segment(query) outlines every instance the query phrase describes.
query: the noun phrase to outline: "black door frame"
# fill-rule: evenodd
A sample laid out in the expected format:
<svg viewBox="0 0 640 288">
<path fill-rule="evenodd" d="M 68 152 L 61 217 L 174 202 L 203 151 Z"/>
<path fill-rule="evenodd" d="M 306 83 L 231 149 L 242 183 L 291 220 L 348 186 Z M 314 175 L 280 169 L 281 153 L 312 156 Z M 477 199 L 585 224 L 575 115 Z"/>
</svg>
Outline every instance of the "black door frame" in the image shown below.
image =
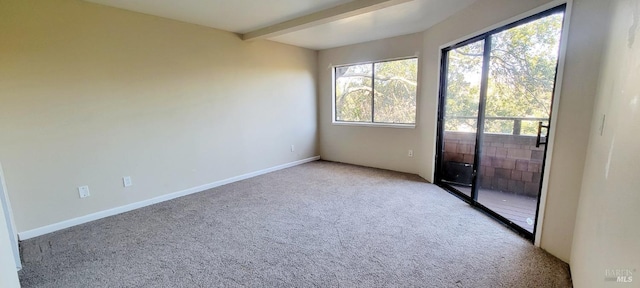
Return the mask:
<svg viewBox="0 0 640 288">
<path fill-rule="evenodd" d="M 484 125 L 486 97 L 491 46 L 491 36 L 498 33 L 523 24 L 534 21 L 559 12 L 564 14 L 562 29 L 565 25 L 567 4 L 565 3 L 533 15 L 489 31 L 442 49 L 441 54 L 439 89 L 439 98 L 437 120 L 436 155 L 435 183 L 457 197 L 493 218 L 501 222 L 514 231 L 534 243 L 537 228 L 542 188 L 547 155 L 548 145 L 545 145 L 541 169 L 542 173 L 539 186 L 533 232 L 528 231 L 487 207 L 477 201 L 477 190 L 479 178 L 477 174 L 481 160 Z M 472 180 L 471 195 L 469 196 L 443 181 L 443 170 L 444 122 L 444 115 L 446 99 L 448 67 L 448 53 L 452 50 L 484 39 L 483 64 L 482 69 L 476 138 Z M 555 77 L 548 123 L 551 123 L 554 99 L 558 78 L 559 55 L 556 62 Z M 565 40 L 561 35 L 560 48 Z"/>
</svg>

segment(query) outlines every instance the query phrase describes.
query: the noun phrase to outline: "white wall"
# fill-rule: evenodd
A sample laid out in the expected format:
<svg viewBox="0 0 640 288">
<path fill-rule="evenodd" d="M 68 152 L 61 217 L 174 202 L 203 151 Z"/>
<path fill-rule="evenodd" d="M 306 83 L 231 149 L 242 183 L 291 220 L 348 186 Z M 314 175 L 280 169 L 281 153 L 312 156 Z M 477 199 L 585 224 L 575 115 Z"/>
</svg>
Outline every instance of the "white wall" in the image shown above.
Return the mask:
<svg viewBox="0 0 640 288">
<path fill-rule="evenodd" d="M 582 170 L 584 166 L 597 84 L 597 78 L 600 72 L 600 57 L 605 42 L 606 28 L 606 10 L 609 1 L 595 0 L 574 0 L 570 26 L 567 41 L 567 52 L 556 127 L 553 150 L 553 158 L 550 164 L 550 173 L 548 179 L 548 191 L 540 246 L 544 249 L 566 262 L 569 262 L 578 202 L 582 181 Z"/>
<path fill-rule="evenodd" d="M 590 138 L 579 203 L 571 257 L 571 267 L 573 282 L 576 287 L 638 287 L 640 280 L 640 176 L 640 152 L 640 81 L 640 0 L 617 0 L 612 2 L 611 27 L 609 31 L 606 50 L 603 60 L 593 120 L 590 129 Z M 628 269 L 632 271 L 632 283 L 624 284 L 605 280 L 605 269 Z M 602 115 L 606 115 L 604 130 L 601 135 Z"/>
<path fill-rule="evenodd" d="M 318 80 L 319 110 L 320 154 L 323 159 L 327 160 L 388 169 L 417 174 L 418 170 L 417 157 L 408 157 L 408 149 L 419 151 L 418 138 L 418 129 L 405 128 L 371 127 L 339 125 L 332 124 L 332 66 L 413 56 L 418 56 L 420 66 L 422 60 L 419 54 L 422 49 L 422 33 L 409 35 L 319 51 Z M 420 95 L 420 85 L 418 85 L 418 95 Z M 418 99 L 418 103 L 422 100 Z"/>
<path fill-rule="evenodd" d="M 12 288 L 15 287 L 20 287 L 16 266 L 14 261 L 12 247 L 10 241 L 10 237 L 13 237 L 9 233 L 4 211 L 5 213 L 4 207 L 0 205 L 0 277 L 0 287 Z"/>
<path fill-rule="evenodd" d="M 74 0 L 61 1 L 3 0 L 0 4 L 0 128 L 0 160 L 3 164 L 18 233 L 81 216 L 317 155 L 316 51 L 266 41 L 244 42 L 232 33 Z M 79 199 L 76 187 L 89 184 L 92 197 Z M 122 176 L 131 176 L 134 185 L 126 189 L 122 187 Z M 292 144 L 297 148 L 295 152 L 289 151 Z"/>
<path fill-rule="evenodd" d="M 4 215 L 6 227 L 6 229 L 10 236 L 9 241 L 11 245 L 12 257 L 15 263 L 15 267 L 18 269 L 22 268 L 19 251 L 17 232 L 15 227 L 15 223 L 13 220 L 13 214 L 6 187 L 4 179 L 4 175 L 1 163 L 0 165 L 0 201 L 1 211 Z"/>
<path fill-rule="evenodd" d="M 321 155 L 324 159 L 408 172 L 416 172 L 429 181 L 433 181 L 437 124 L 438 91 L 441 47 L 466 38 L 490 27 L 551 2 L 547 0 L 480 0 L 422 33 L 422 44 L 415 43 L 415 35 L 393 38 L 321 51 L 319 56 L 320 146 Z M 602 11 L 607 1 L 591 0 L 574 0 L 571 20 L 571 25 L 568 33 L 564 75 L 558 110 L 559 116 L 554 120 L 556 125 L 553 160 L 549 163 L 548 192 L 541 239 L 541 247 L 568 263 L 570 256 L 572 235 L 581 183 L 596 85 L 599 68 L 599 59 L 605 34 Z M 326 68 L 329 64 L 342 64 L 411 55 L 417 46 L 420 50 L 420 61 L 421 79 L 419 86 L 417 126 L 415 130 L 404 131 L 391 128 L 331 126 L 331 71 Z M 414 147 L 416 157 L 407 159 L 405 150 Z"/>
</svg>

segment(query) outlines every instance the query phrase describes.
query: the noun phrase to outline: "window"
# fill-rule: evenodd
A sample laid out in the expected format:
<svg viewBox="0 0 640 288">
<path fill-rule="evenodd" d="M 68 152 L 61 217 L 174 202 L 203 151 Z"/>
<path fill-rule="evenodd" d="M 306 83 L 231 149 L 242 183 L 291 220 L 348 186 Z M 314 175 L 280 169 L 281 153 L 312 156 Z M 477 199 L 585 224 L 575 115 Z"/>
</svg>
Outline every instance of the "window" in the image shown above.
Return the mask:
<svg viewBox="0 0 640 288">
<path fill-rule="evenodd" d="M 334 74 L 334 104 L 335 110 L 334 121 L 340 123 L 370 123 L 393 124 L 407 124 L 414 125 L 416 116 L 417 72 L 418 63 L 417 58 L 405 59 L 335 67 Z"/>
</svg>

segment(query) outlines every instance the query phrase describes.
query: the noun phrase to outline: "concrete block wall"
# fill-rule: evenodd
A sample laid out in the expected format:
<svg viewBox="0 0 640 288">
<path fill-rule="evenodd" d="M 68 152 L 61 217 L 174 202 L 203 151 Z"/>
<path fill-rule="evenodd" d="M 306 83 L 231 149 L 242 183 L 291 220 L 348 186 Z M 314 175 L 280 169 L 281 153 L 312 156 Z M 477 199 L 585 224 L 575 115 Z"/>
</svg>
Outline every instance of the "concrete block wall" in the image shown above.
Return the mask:
<svg viewBox="0 0 640 288">
<path fill-rule="evenodd" d="M 542 172 L 542 162 L 544 155 L 544 146 L 536 148 L 536 136 L 500 134 L 485 134 L 480 170 L 480 187 L 482 188 L 530 196 L 537 196 Z M 452 161 L 473 164 L 475 144 L 475 133 L 446 131 L 444 137 L 444 161 Z"/>
</svg>

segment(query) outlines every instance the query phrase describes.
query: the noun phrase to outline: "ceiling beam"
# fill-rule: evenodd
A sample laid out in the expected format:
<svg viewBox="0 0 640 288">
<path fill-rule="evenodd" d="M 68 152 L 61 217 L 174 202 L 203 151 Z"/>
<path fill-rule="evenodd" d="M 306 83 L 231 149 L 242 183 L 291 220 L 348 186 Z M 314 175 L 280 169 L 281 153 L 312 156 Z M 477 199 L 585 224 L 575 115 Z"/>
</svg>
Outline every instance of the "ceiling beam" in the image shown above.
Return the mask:
<svg viewBox="0 0 640 288">
<path fill-rule="evenodd" d="M 324 24 L 351 17 L 367 13 L 403 3 L 413 1 L 411 0 L 356 0 L 335 7 L 313 13 L 286 21 L 274 25 L 248 32 L 242 35 L 242 40 L 253 40 L 269 38 L 297 31 L 315 26 Z"/>
</svg>

